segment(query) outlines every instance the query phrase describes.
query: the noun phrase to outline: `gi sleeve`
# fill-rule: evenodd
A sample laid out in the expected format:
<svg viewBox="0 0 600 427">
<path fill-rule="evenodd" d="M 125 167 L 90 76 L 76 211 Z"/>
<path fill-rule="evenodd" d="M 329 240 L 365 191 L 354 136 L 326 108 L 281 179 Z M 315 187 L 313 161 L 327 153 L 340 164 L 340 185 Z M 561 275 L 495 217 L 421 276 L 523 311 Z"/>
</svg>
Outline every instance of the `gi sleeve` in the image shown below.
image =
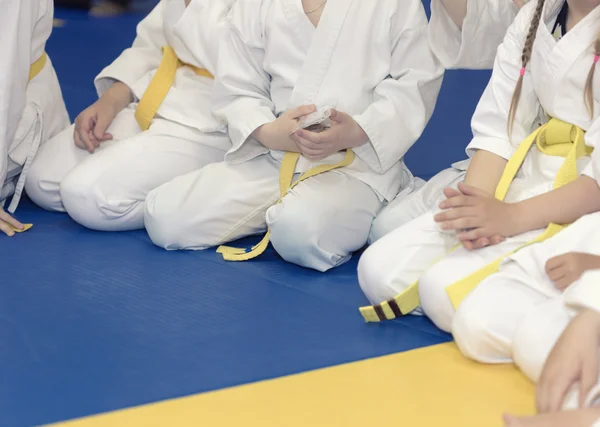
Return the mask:
<svg viewBox="0 0 600 427">
<path fill-rule="evenodd" d="M 477 106 L 471 121 L 473 138 L 466 150 L 470 158 L 478 150 L 485 150 L 508 160 L 522 141 L 534 130 L 534 125 L 539 115 L 540 105 L 534 90 L 530 70 L 525 72 L 521 95 L 514 121 L 512 135 L 508 135 L 508 118 L 510 106 L 520 73 L 523 46 L 532 16 L 537 2 L 532 1 L 523 8 L 508 31 L 497 53 L 491 78 Z"/>
<path fill-rule="evenodd" d="M 167 45 L 163 29 L 163 12 L 165 0 L 161 0 L 159 4 L 151 11 L 149 15 L 140 22 L 137 27 L 137 35 L 131 47 L 123 51 L 119 57 L 111 64 L 101 71 L 101 72 L 95 79 L 95 86 L 97 90 L 98 96 L 102 96 L 112 85 L 116 81 L 121 82 L 128 86 L 133 94 L 133 87 L 137 81 L 149 72 L 157 69 L 162 59 L 162 47 Z"/>
<path fill-rule="evenodd" d="M 261 0 L 236 1 L 232 8 L 224 35 L 220 44 L 219 59 L 212 100 L 213 110 L 216 117 L 227 124 L 232 143 L 232 147 L 226 156 L 227 160 L 236 163 L 241 163 L 270 151 L 250 135 L 259 127 L 275 120 L 275 106 L 270 97 L 270 75 L 262 68 L 265 55 L 263 32 L 263 25 L 267 9 Z"/>
<path fill-rule="evenodd" d="M 362 113 L 353 117 L 367 134 L 370 142 L 354 149 L 355 153 L 368 164 L 371 169 L 377 173 L 385 173 L 401 159 L 421 135 L 433 112 L 442 81 L 444 69 L 430 50 L 426 34 L 427 21 L 421 0 L 401 0 L 396 15 L 392 17 L 392 49 L 389 78 L 382 81 L 375 89 L 371 105 Z"/>
<path fill-rule="evenodd" d="M 467 0 L 467 13 L 463 22 L 462 29 L 457 26 L 449 16 L 440 0 L 431 0 L 431 17 L 428 29 L 428 35 L 430 46 L 434 53 L 446 68 L 451 69 L 463 68 L 470 69 L 488 69 L 492 68 L 498 47 L 502 42 L 507 30 L 517 15 L 518 9 L 512 0 Z"/>
</svg>

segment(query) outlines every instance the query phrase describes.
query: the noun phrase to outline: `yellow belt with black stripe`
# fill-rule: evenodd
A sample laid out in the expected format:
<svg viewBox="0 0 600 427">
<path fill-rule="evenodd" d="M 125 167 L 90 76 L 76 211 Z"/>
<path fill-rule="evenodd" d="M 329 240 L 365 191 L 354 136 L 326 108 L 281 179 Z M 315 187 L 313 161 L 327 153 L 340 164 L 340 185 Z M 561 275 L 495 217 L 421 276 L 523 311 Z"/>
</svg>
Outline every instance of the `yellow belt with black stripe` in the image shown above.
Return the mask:
<svg viewBox="0 0 600 427">
<path fill-rule="evenodd" d="M 166 46 L 163 49 L 163 56 L 160 64 L 155 74 L 141 99 L 138 104 L 135 115 L 136 120 L 138 124 L 143 131 L 148 130 L 160 106 L 166 97 L 175 80 L 176 73 L 179 68 L 184 66 L 193 70 L 197 75 L 213 79 L 215 78 L 208 70 L 184 63 L 178 58 L 173 48 Z"/>
<path fill-rule="evenodd" d="M 46 52 L 44 52 L 39 59 L 34 62 L 30 67 L 28 81 L 32 80 L 39 75 L 46 65 L 48 60 L 48 56 Z M 18 233 L 24 232 L 30 229 L 34 224 L 23 224 L 25 229 L 21 230 L 17 229 L 9 225 L 12 230 Z"/>
<path fill-rule="evenodd" d="M 565 160 L 558 172 L 553 185 L 555 189 L 578 179 L 577 160 L 582 156 L 591 154 L 592 149 L 585 145 L 584 132 L 581 128 L 556 119 L 551 119 L 548 123 L 540 127 L 527 138 L 518 148 L 507 164 L 495 192 L 495 197 L 500 200 L 504 199 L 513 180 L 524 161 L 531 147 L 535 144 L 540 151 L 548 155 L 565 157 Z M 449 286 L 446 291 L 455 309 L 459 306 L 463 299 L 484 279 L 497 271 L 504 259 L 526 246 L 546 240 L 561 231 L 566 226 L 552 223 L 540 235 L 515 250 L 508 253 L 477 271 Z M 400 294 L 389 300 L 373 306 L 360 307 L 360 311 L 364 319 L 368 322 L 379 322 L 385 320 L 390 320 L 410 313 L 420 305 L 417 281 Z"/>
<path fill-rule="evenodd" d="M 300 153 L 287 152 L 284 156 L 280 169 L 280 196 L 277 203 L 280 203 L 285 195 L 293 188 L 301 182 L 313 176 L 350 165 L 354 160 L 354 154 L 352 150 L 347 150 L 344 159 L 340 162 L 336 164 L 330 164 L 320 165 L 310 169 L 304 173 L 294 182 L 293 179 L 295 168 L 300 156 Z M 271 231 L 267 229 L 267 233 L 259 243 L 249 248 L 237 248 L 225 246 L 220 246 L 216 251 L 222 254 L 223 258 L 228 261 L 246 261 L 257 257 L 265 251 L 268 245 Z"/>
</svg>

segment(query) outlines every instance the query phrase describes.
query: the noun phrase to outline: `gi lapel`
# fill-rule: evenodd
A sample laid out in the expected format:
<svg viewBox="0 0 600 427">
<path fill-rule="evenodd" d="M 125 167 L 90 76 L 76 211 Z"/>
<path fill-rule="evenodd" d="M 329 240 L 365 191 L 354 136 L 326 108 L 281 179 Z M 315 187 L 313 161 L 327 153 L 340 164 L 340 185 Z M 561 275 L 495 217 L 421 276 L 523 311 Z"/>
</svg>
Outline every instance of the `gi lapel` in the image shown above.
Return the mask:
<svg viewBox="0 0 600 427">
<path fill-rule="evenodd" d="M 328 0 L 318 25 L 314 33 L 301 71 L 295 85 L 289 104 L 290 108 L 301 105 L 315 103 L 323 80 L 330 67 L 330 61 L 348 12 L 354 0 Z M 311 25 L 307 17 L 304 16 L 305 20 Z M 300 0 L 296 1 L 300 4 Z"/>
</svg>

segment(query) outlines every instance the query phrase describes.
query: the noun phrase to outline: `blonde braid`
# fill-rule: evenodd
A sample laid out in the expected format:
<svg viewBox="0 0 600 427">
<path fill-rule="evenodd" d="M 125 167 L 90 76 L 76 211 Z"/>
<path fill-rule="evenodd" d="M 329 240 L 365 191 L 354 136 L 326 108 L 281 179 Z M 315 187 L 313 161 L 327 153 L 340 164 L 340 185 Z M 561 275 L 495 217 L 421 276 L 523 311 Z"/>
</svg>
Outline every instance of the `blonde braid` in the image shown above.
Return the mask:
<svg viewBox="0 0 600 427">
<path fill-rule="evenodd" d="M 542 17 L 542 13 L 545 0 L 538 0 L 538 2 L 526 38 L 521 57 L 521 72 L 512 98 L 508 116 L 508 130 L 509 138 L 512 134 L 513 126 L 519 101 L 521 96 L 523 82 L 525 70 L 531 58 L 533 47 L 536 37 L 538 28 Z"/>
</svg>

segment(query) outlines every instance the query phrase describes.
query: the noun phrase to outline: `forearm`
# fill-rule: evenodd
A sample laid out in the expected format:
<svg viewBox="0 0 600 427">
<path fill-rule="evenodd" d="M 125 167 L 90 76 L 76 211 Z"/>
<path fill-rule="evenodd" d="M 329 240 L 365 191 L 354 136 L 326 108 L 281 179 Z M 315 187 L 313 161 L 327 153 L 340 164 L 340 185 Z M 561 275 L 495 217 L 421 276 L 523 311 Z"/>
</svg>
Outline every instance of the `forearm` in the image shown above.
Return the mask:
<svg viewBox="0 0 600 427">
<path fill-rule="evenodd" d="M 133 95 L 131 91 L 128 86 L 121 82 L 115 82 L 102 96 L 98 102 L 105 102 L 109 103 L 114 107 L 117 112 L 121 111 L 134 100 Z"/>
<path fill-rule="evenodd" d="M 448 15 L 456 25 L 461 29 L 466 16 L 467 10 L 467 0 L 440 0 L 441 3 L 446 11 Z"/>
<path fill-rule="evenodd" d="M 493 153 L 483 150 L 478 150 L 473 156 L 469 165 L 464 182 L 468 185 L 482 190 L 491 195 L 495 194 L 496 188 L 500 180 L 507 162 L 507 160 Z"/>
<path fill-rule="evenodd" d="M 569 224 L 583 216 L 600 210 L 600 188 L 595 180 L 586 176 L 581 176 L 577 180 L 559 188 L 538 196 L 516 203 L 517 215 L 519 219 L 519 229 L 517 234 L 546 227 L 549 223 L 564 224 Z"/>
<path fill-rule="evenodd" d="M 254 131 L 250 136 L 257 140 L 268 149 L 278 151 L 295 152 L 299 153 L 301 151 L 296 144 L 289 138 L 274 138 L 270 137 L 268 129 L 269 124 L 261 126 Z"/>
</svg>

